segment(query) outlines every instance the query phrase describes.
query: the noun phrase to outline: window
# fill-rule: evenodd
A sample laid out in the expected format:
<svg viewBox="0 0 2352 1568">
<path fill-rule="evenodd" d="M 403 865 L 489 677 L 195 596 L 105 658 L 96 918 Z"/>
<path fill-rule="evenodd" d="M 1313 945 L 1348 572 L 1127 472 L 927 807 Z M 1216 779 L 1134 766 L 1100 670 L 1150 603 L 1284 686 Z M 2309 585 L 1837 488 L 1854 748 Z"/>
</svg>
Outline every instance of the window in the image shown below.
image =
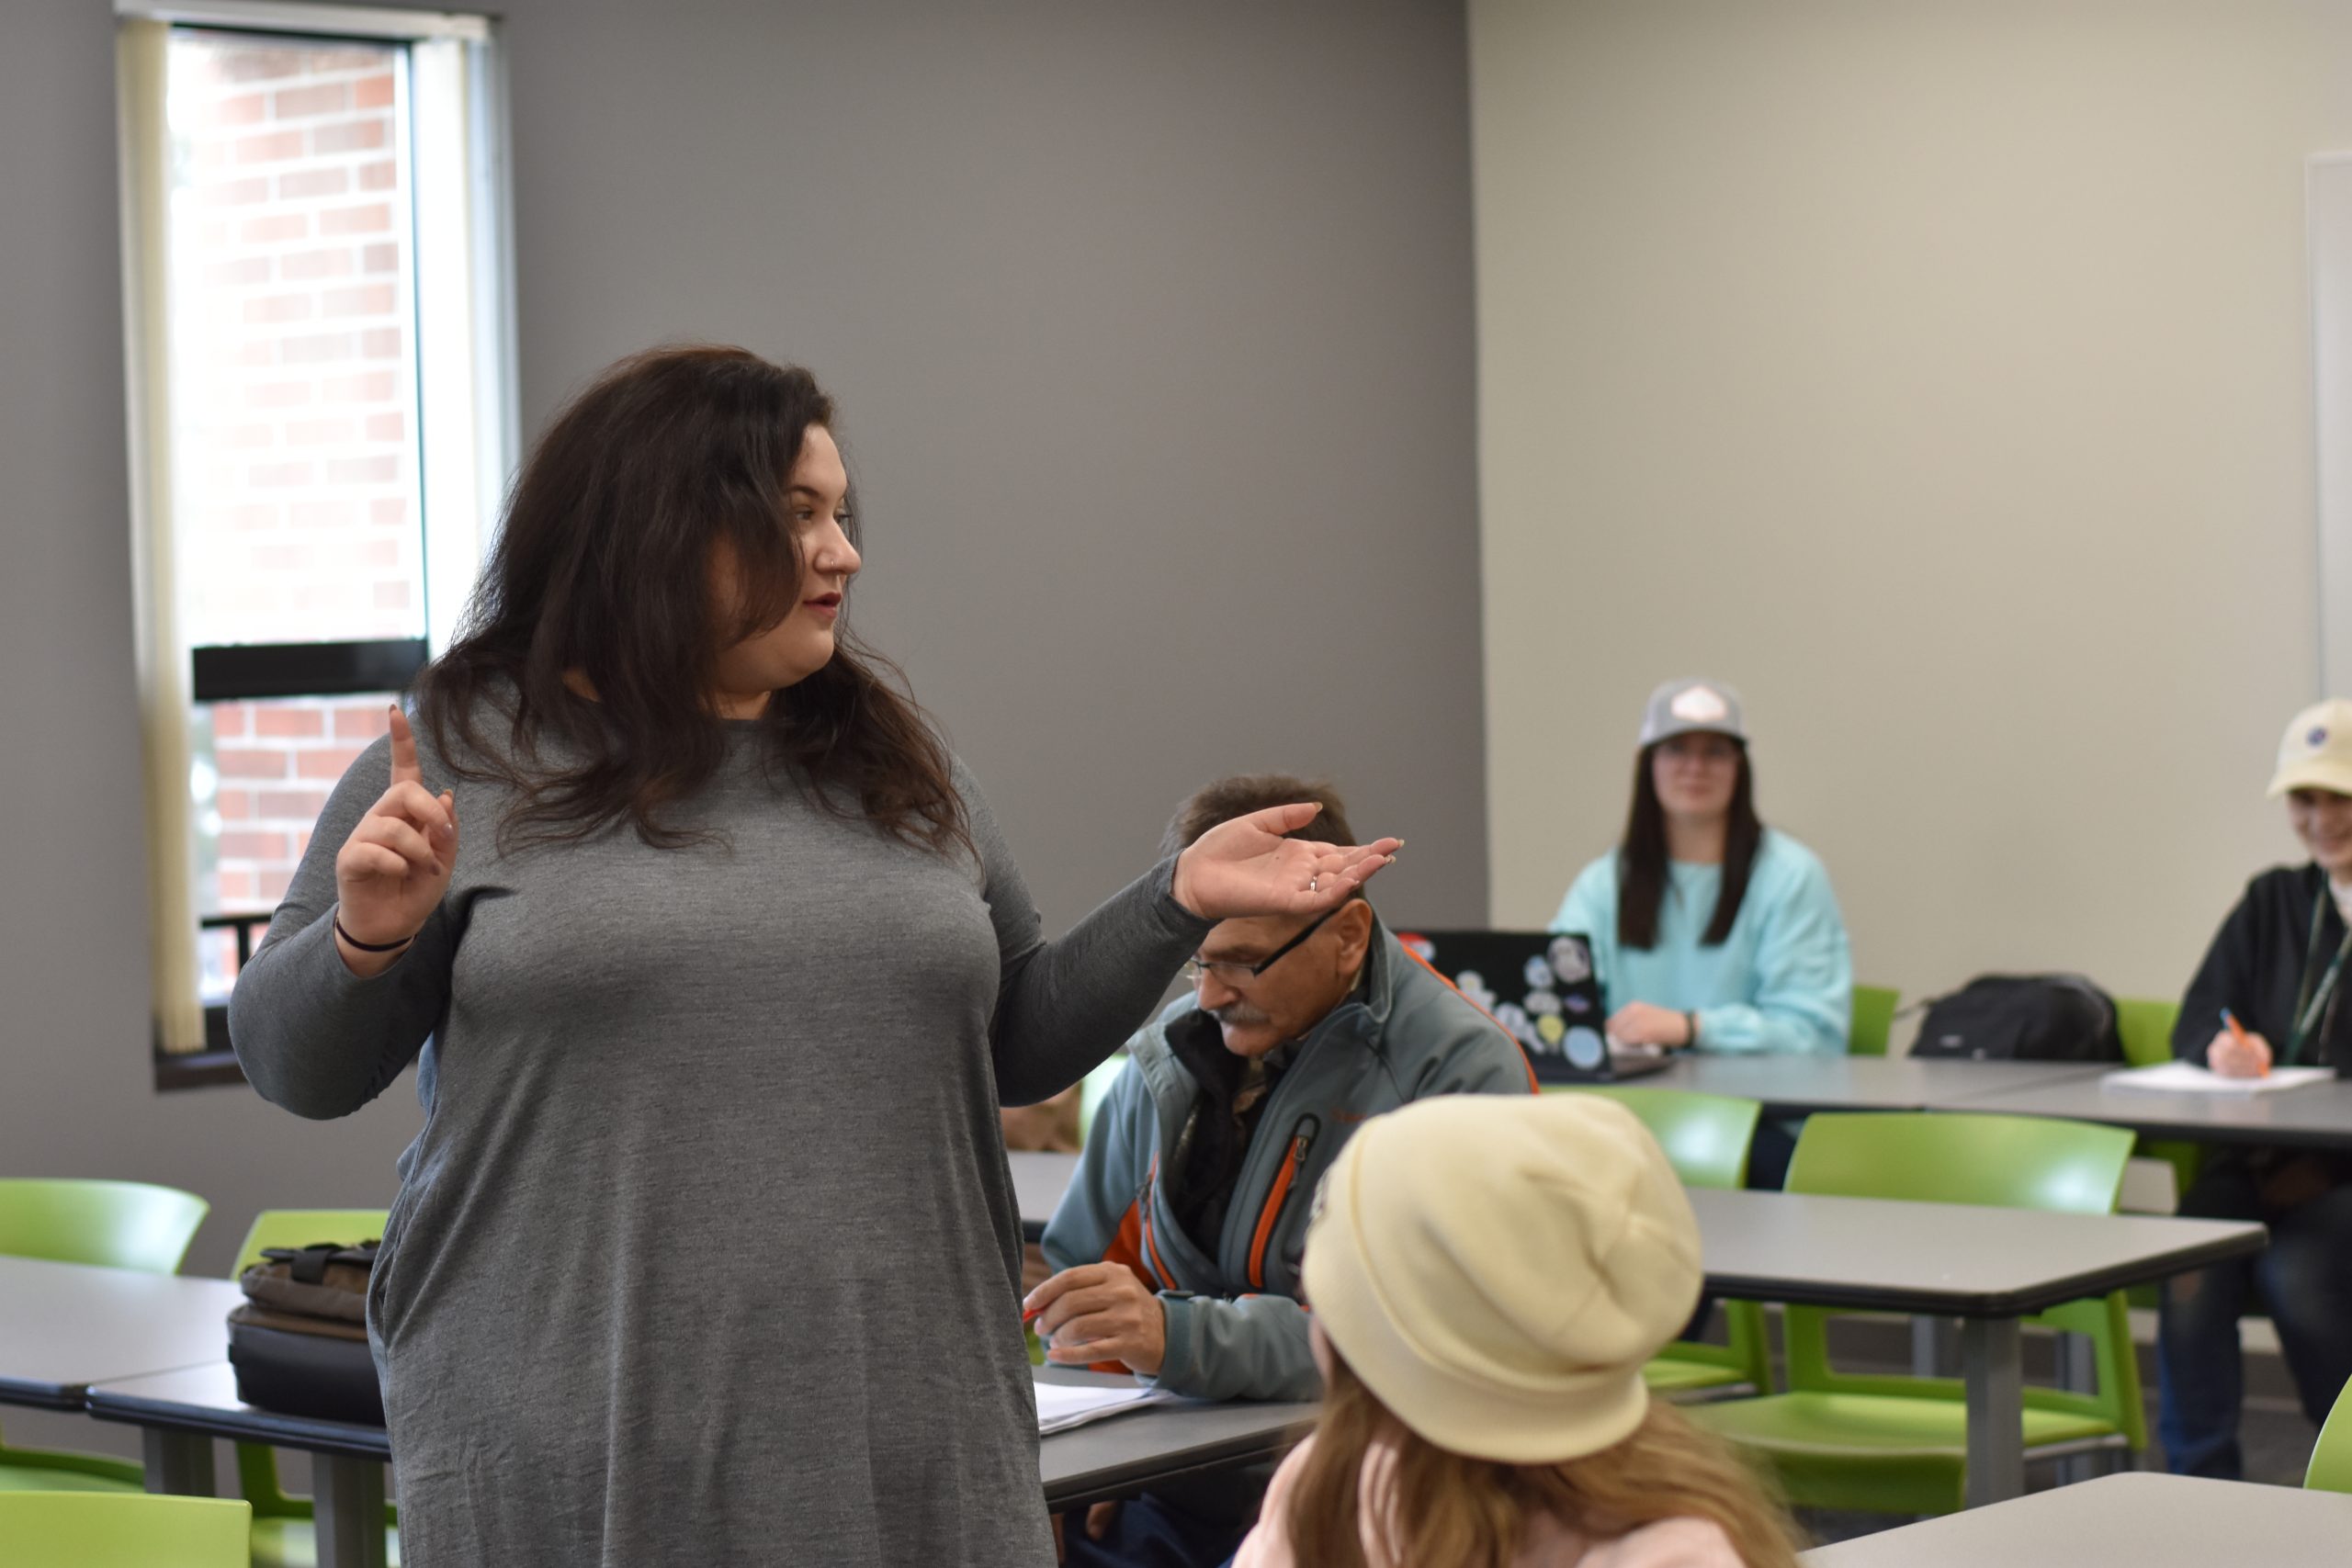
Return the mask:
<svg viewBox="0 0 2352 1568">
<path fill-rule="evenodd" d="M 290 877 L 329 791 L 357 751 L 384 729 L 386 704 L 449 635 L 487 541 L 514 440 L 499 83 L 490 25 L 481 17 L 230 0 L 183 5 L 119 5 L 130 383 L 142 719 L 145 728 L 159 1064 L 165 1081 L 188 1079 L 187 1064 L 226 1050 L 226 993 Z"/>
</svg>

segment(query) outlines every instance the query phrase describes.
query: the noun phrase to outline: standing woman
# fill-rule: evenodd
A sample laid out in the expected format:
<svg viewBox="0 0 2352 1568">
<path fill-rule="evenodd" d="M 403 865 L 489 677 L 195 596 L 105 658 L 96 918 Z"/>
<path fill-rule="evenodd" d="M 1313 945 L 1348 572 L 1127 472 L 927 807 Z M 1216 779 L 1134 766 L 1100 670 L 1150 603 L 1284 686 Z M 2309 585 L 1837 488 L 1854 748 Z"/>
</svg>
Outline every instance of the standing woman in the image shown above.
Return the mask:
<svg viewBox="0 0 2352 1568">
<path fill-rule="evenodd" d="M 2352 1374 L 2352 1157 L 2341 1153 L 2235 1145 L 2209 1147 L 2177 1212 L 2188 1216 L 2262 1221 L 2270 1234 L 2263 1254 L 2167 1280 L 2159 1298 L 2160 1438 L 2172 1472 L 2236 1480 L 2244 1473 L 2238 1433 L 2244 1383 L 2238 1320 L 2257 1300 L 2267 1308 L 2305 1414 L 2320 1426 Z M 2275 1064 L 2332 1066 L 2339 1077 L 2352 1076 L 2352 998 L 2346 996 L 2352 949 L 2352 703 L 2335 698 L 2297 714 L 2282 739 L 2269 795 L 2286 797 L 2288 823 L 2312 858 L 2303 864 L 2271 868 L 2253 879 L 2217 932 L 2184 998 L 2174 1035 L 2176 1055 L 2229 1077 L 2262 1076 Z"/>
<path fill-rule="evenodd" d="M 1610 1015 L 1607 1032 L 1613 1043 L 1730 1053 L 1844 1053 L 1851 1015 L 1851 965 L 1847 933 L 1825 869 L 1812 851 L 1760 822 L 1753 803 L 1753 778 L 1738 696 L 1730 687 L 1705 681 L 1676 681 L 1656 689 L 1645 713 L 1627 827 L 1618 850 L 1588 864 L 1570 887 L 1550 930 L 1588 935 Z"/>
<path fill-rule="evenodd" d="M 1061 1090 L 1142 1023 L 1183 961 L 1217 919 L 1335 908 L 1386 862 L 1395 840 L 1346 849 L 1280 837 L 1313 816 L 1298 806 L 1240 819 L 1160 864 L 1051 943 L 975 783 L 838 626 L 860 560 L 831 404 L 808 375 L 728 348 L 657 351 L 618 365 L 557 417 L 522 472 L 463 635 L 420 679 L 416 733 L 401 719 L 345 773 L 231 1008 L 239 1060 L 266 1098 L 310 1118 L 355 1111 L 417 1058 L 425 1128 L 406 1153 L 368 1306 L 400 1483 L 403 1556 L 412 1568 L 619 1568 L 652 1562 L 1028 1565 L 1051 1561 L 1028 1372 L 1018 1320 L 1019 1228 L 996 1112 Z"/>
</svg>

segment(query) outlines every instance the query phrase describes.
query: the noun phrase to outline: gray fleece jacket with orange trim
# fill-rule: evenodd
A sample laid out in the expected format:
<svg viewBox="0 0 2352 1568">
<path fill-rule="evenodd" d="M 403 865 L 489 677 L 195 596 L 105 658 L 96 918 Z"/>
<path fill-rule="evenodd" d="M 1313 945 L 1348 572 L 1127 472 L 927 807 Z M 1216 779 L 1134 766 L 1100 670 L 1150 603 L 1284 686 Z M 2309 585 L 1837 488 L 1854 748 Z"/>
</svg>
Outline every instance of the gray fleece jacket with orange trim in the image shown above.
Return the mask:
<svg viewBox="0 0 2352 1568">
<path fill-rule="evenodd" d="M 1362 984 L 1299 1042 L 1259 1117 L 1213 1254 L 1202 1250 L 1178 1223 L 1160 1181 L 1162 1152 L 1173 1146 L 1202 1090 L 1169 1040 L 1170 1029 L 1207 1025 L 1192 997 L 1182 998 L 1128 1042 L 1130 1060 L 1093 1119 L 1074 1179 L 1043 1235 L 1043 1252 L 1056 1270 L 1103 1260 L 1125 1263 L 1159 1294 L 1166 1314 L 1166 1351 L 1156 1382 L 1172 1392 L 1204 1398 L 1306 1399 L 1319 1393 L 1298 1271 L 1314 1189 L 1358 1123 L 1408 1102 L 1443 1093 L 1532 1093 L 1535 1083 L 1521 1048 L 1501 1028 L 1376 923 Z"/>
</svg>

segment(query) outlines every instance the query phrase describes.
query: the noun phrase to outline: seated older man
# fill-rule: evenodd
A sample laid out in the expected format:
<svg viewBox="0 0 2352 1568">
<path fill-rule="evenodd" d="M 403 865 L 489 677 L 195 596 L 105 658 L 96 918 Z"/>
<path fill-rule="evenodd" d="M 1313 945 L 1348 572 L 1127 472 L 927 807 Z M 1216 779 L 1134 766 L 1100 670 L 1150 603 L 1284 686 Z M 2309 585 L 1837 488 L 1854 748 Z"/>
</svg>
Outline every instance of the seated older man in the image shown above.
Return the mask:
<svg viewBox="0 0 2352 1568">
<path fill-rule="evenodd" d="M 1520 1046 L 1487 1016 L 1404 948 L 1360 897 L 1311 920 L 1284 917 L 1227 920 L 1214 927 L 1187 968 L 1193 988 L 1129 1042 L 1130 1060 L 1093 1120 L 1074 1180 L 1044 1234 L 1043 1252 L 1056 1272 L 1025 1299 L 1051 1361 L 1131 1371 L 1176 1393 L 1208 1398 L 1312 1399 L 1320 1390 L 1297 1274 L 1315 1186 L 1358 1123 L 1413 1100 L 1455 1092 L 1532 1093 L 1534 1079 Z M 1150 1495 L 1066 1524 L 1067 1562 L 1075 1564 L 1222 1563 L 1248 1530 L 1262 1475 Z M 1291 836 L 1334 843 L 1354 842 L 1340 798 L 1329 787 L 1268 773 L 1220 780 L 1184 803 L 1167 832 L 1166 851 L 1176 852 L 1218 824 L 1272 806 L 1313 800 L 1322 812 Z"/>
</svg>

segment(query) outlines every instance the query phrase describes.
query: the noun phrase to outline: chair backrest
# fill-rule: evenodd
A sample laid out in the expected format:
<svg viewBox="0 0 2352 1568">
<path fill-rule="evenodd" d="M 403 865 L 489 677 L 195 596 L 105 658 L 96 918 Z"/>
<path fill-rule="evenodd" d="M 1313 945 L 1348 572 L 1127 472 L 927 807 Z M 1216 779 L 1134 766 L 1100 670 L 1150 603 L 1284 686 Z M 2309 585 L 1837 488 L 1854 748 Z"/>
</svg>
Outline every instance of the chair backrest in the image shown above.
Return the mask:
<svg viewBox="0 0 2352 1568">
<path fill-rule="evenodd" d="M 2116 1001 L 2117 1026 L 2126 1062 L 2134 1066 L 2156 1066 L 2174 1059 L 2172 1039 L 2180 1009 L 2177 1001 L 2142 999 L 2120 999 Z"/>
<path fill-rule="evenodd" d="M 14 1568 L 247 1568 L 251 1550 L 251 1508 L 242 1500 L 104 1492 L 0 1492 L 0 1561 Z"/>
<path fill-rule="evenodd" d="M 388 1210 L 287 1210 L 263 1211 L 257 1214 L 243 1241 L 231 1273 L 232 1279 L 260 1258 L 266 1247 L 299 1247 L 326 1241 L 348 1245 L 382 1236 Z"/>
<path fill-rule="evenodd" d="M 2112 1213 L 2135 1138 L 2121 1129 L 2053 1119 L 1952 1112 L 1816 1114 L 1806 1120 L 1785 1181 L 1790 1191 L 2096 1213 Z M 2097 1366 L 2097 1390 L 2087 1393 L 2028 1386 L 2023 1392 L 2027 1406 L 2087 1416 L 2110 1423 L 2135 1451 L 2146 1445 L 2145 1420 L 2124 1294 L 2120 1291 L 2103 1298 L 2064 1303 L 2028 1321 L 2090 1337 Z M 1964 1392 L 1957 1380 L 1838 1372 L 1829 1363 L 1826 1335 L 1828 1309 L 1789 1306 L 1782 1318 L 1788 1386 L 1792 1390 L 1961 1399 Z"/>
<path fill-rule="evenodd" d="M 1634 1113 L 1660 1145 L 1683 1183 L 1688 1187 L 1734 1189 L 1744 1186 L 1750 1150 L 1762 1107 L 1757 1100 L 1661 1087 L 1588 1085 L 1550 1087 L 1545 1092 L 1590 1093 L 1615 1100 Z"/>
<path fill-rule="evenodd" d="M 1901 995 L 1897 988 L 1856 985 L 1851 989 L 1849 1055 L 1883 1056 L 1887 1054 L 1894 1018 L 1898 1009 Z"/>
<path fill-rule="evenodd" d="M 1786 1189 L 1791 1191 L 2001 1206 L 2086 1213 L 2112 1213 L 2134 1138 L 2120 1129 L 2047 1118 L 1949 1112 L 1816 1113 L 1806 1121 L 1787 1172 Z"/>
<path fill-rule="evenodd" d="M 140 1182 L 51 1179 L 0 1179 L 0 1254 L 116 1267 L 165 1274 L 176 1271 L 209 1206 L 204 1199 L 179 1190 Z"/>
<path fill-rule="evenodd" d="M 1079 1114 L 1079 1136 L 1082 1145 L 1090 1130 L 1094 1115 L 1108 1097 L 1118 1077 L 1129 1062 L 1130 1056 L 1123 1050 L 1114 1054 L 1091 1070 L 1081 1081 Z"/>
<path fill-rule="evenodd" d="M 2336 1400 L 2316 1439 L 2304 1481 L 2304 1487 L 2352 1494 L 2352 1382 L 2348 1382 Z"/>
</svg>

